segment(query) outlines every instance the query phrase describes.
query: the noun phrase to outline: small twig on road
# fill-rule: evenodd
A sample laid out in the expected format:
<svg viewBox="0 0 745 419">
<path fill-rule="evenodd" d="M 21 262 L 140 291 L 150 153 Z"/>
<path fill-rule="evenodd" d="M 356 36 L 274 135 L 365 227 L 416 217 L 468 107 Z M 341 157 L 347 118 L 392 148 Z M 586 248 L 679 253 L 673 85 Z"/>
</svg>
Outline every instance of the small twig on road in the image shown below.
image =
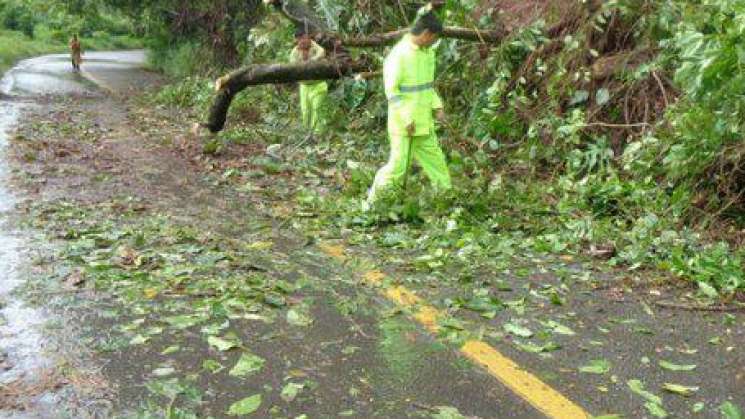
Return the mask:
<svg viewBox="0 0 745 419">
<path fill-rule="evenodd" d="M 418 409 L 428 411 L 434 413 L 439 413 L 440 411 L 441 410 L 434 407 L 418 402 L 411 402 L 412 406 Z"/>
<path fill-rule="evenodd" d="M 727 306 L 723 305 L 713 306 L 709 306 L 698 304 L 679 303 L 667 300 L 659 300 L 655 301 L 655 305 L 663 308 L 684 310 L 691 311 L 727 312 L 737 312 L 741 311 L 745 312 L 745 306 Z"/>
</svg>

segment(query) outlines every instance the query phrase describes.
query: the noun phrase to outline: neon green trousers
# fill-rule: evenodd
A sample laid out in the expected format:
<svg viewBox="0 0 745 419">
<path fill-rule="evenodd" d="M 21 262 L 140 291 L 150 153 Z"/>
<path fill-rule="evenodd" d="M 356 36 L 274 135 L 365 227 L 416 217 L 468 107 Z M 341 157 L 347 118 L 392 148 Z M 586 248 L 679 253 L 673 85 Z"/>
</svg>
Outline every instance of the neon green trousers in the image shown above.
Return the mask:
<svg viewBox="0 0 745 419">
<path fill-rule="evenodd" d="M 441 190 L 448 190 L 452 188 L 451 179 L 444 154 L 440 147 L 433 128 L 430 135 L 409 137 L 389 134 L 391 151 L 387 164 L 378 171 L 368 196 L 368 203 L 374 203 L 380 192 L 394 185 L 401 186 L 407 173 L 407 165 L 416 160 L 435 188 Z"/>
<path fill-rule="evenodd" d="M 320 133 L 325 128 L 325 103 L 328 90 L 328 86 L 326 82 L 308 84 L 301 84 L 299 89 L 301 113 L 303 126 L 314 133 Z"/>
</svg>

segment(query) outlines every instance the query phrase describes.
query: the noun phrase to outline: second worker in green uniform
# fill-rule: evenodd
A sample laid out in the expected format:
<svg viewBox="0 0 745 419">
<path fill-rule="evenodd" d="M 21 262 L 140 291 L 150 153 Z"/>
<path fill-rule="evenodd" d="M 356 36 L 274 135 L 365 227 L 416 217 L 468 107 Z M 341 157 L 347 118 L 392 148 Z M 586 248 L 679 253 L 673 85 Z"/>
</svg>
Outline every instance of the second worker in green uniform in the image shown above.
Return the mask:
<svg viewBox="0 0 745 419">
<path fill-rule="evenodd" d="M 420 16 L 409 34 L 405 35 L 392 50 L 387 57 L 384 64 L 384 77 L 385 91 L 388 101 L 388 132 L 390 143 L 390 154 L 387 164 L 380 169 L 369 192 L 365 207 L 369 208 L 378 199 L 381 192 L 395 185 L 400 186 L 405 182 L 412 160 L 416 160 L 437 190 L 451 190 L 451 180 L 445 157 L 440 147 L 435 130 L 435 118 L 445 119 L 442 100 L 433 87 L 436 63 L 436 58 L 433 46 L 443 31 L 443 25 L 431 11 Z"/>
<path fill-rule="evenodd" d="M 325 124 L 325 116 L 326 98 L 328 90 L 328 86 L 326 82 L 322 81 L 306 81 L 300 82 L 299 93 L 303 126 L 309 130 L 309 134 L 317 134 L 323 131 Z M 320 60 L 325 58 L 325 50 L 313 40 L 305 30 L 298 30 L 295 35 L 297 45 L 292 51 L 290 55 L 290 61 L 293 63 L 305 63 Z"/>
</svg>

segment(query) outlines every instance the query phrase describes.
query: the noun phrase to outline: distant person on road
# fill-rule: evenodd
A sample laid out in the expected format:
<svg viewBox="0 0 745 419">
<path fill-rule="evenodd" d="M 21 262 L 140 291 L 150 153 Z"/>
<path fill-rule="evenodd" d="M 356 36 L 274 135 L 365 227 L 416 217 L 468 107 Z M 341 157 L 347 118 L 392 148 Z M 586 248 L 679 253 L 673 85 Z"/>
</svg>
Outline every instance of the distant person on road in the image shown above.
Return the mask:
<svg viewBox="0 0 745 419">
<path fill-rule="evenodd" d="M 326 123 L 325 118 L 326 98 L 328 90 L 328 84 L 324 81 L 305 81 L 300 82 L 299 93 L 303 127 L 309 130 L 309 134 L 317 134 L 322 132 Z M 306 63 L 323 59 L 326 55 L 325 50 L 311 38 L 310 34 L 304 29 L 298 29 L 295 35 L 296 45 L 291 52 L 289 60 L 293 63 Z"/>
<path fill-rule="evenodd" d="M 82 47 L 77 34 L 74 34 L 70 41 L 69 45 L 71 52 L 71 57 L 73 69 L 75 71 L 80 71 L 81 67 L 82 59 Z"/>
<path fill-rule="evenodd" d="M 409 34 L 404 36 L 386 57 L 383 68 L 385 92 L 388 102 L 388 132 L 390 143 L 390 155 L 387 164 L 378 171 L 363 208 L 365 210 L 369 209 L 379 197 L 380 192 L 393 186 L 405 186 L 412 159 L 416 160 L 437 190 L 451 190 L 451 178 L 444 154 L 439 145 L 435 129 L 434 117 L 441 121 L 445 119 L 442 100 L 433 87 L 436 63 L 435 45 L 443 30 L 443 25 L 430 9 L 425 9 L 419 16 Z"/>
</svg>

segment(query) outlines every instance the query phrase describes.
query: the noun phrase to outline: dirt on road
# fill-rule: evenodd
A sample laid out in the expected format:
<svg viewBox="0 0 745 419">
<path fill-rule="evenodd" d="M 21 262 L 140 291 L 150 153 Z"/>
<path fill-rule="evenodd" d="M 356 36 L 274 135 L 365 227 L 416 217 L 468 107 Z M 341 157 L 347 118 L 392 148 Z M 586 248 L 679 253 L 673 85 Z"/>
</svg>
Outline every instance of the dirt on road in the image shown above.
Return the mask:
<svg viewBox="0 0 745 419">
<path fill-rule="evenodd" d="M 2 311 L 16 341 L 37 347 L 32 356 L 44 364 L 20 368 L 23 344 L 17 343 L 0 362 L 21 372 L 12 379 L 0 375 L 0 411 L 8 417 L 216 417 L 253 415 L 257 417 L 343 417 L 530 418 L 547 416 L 546 411 L 515 392 L 513 384 L 465 359 L 462 343 L 475 340 L 491 346 L 590 414 L 645 418 L 663 411 L 675 417 L 720 417 L 720 406 L 745 406 L 745 316 L 737 311 L 706 313 L 665 308 L 653 302 L 688 292 L 662 280 L 634 281 L 624 271 L 602 268 L 591 260 L 531 253 L 527 248 L 502 252 L 477 266 L 465 257 L 423 254 L 416 246 L 416 229 L 401 222 L 397 234 L 375 243 L 369 230 L 325 226 L 318 196 L 331 196 L 347 176 L 335 169 L 333 148 L 314 145 L 306 156 L 281 159 L 266 155 L 261 139 L 227 147 L 221 155 L 204 154 L 203 140 L 187 135 L 188 117 L 131 92 L 162 83 L 157 76 L 137 69 L 136 60 L 111 64 L 118 57 L 102 55 L 77 87 L 42 94 L 26 88 L 14 125 L 4 159 L 15 201 L 5 211 L 18 243 L 0 237 L 15 248 L 16 292 L 8 299 L 29 312 Z M 422 299 L 408 306 L 386 297 L 403 287 Z M 420 324 L 422 305 L 438 311 L 436 328 Z M 382 272 L 389 278 L 371 287 L 369 273 Z M 55 75 L 62 71 L 53 60 L 46 70 Z M 306 167 L 304 159 L 321 162 L 316 169 Z M 41 319 L 24 326 L 20 319 Z"/>
</svg>

